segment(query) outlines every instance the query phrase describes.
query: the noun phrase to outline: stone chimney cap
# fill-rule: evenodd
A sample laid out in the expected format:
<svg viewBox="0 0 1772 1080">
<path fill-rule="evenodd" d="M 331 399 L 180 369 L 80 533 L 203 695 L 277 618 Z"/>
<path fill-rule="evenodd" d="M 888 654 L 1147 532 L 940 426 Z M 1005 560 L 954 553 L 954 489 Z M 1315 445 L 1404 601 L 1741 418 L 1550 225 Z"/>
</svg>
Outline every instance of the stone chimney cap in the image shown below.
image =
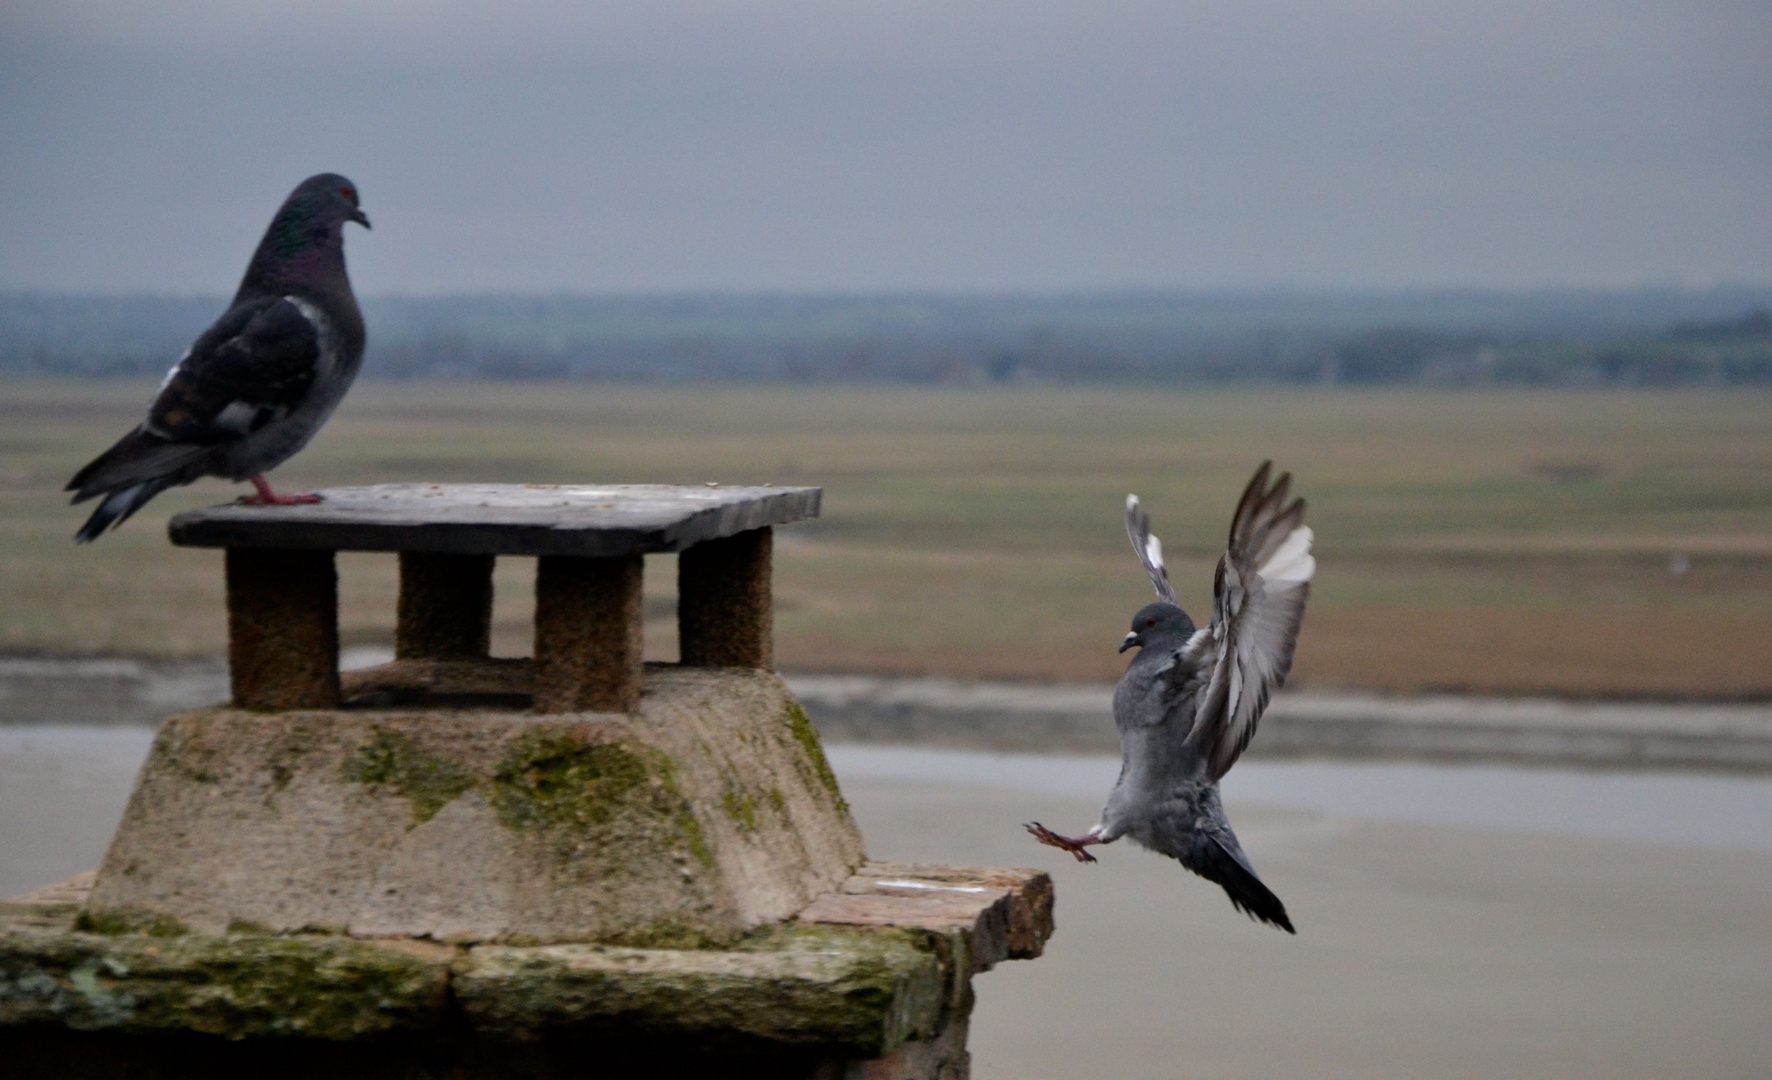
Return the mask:
<svg viewBox="0 0 1772 1080">
<path fill-rule="evenodd" d="M 321 490 L 319 504 L 269 506 L 226 504 L 179 514 L 168 525 L 173 544 L 201 547 L 311 549 L 607 558 L 648 552 L 679 552 L 698 543 L 818 516 L 822 488 L 696 485 L 389 484 Z"/>
</svg>

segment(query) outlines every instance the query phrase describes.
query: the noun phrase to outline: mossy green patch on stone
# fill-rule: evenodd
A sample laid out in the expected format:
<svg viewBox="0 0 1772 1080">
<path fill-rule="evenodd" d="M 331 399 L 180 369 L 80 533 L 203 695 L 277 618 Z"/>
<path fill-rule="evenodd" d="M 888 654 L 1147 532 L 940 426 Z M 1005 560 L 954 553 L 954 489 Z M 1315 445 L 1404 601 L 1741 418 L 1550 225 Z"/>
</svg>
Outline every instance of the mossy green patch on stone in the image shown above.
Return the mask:
<svg viewBox="0 0 1772 1080">
<path fill-rule="evenodd" d="M 189 737 L 188 731 L 169 726 L 156 737 L 150 751 L 150 764 L 156 771 L 168 772 L 199 784 L 213 784 L 220 782 L 220 777 L 213 769 L 215 752 L 213 748 Z"/>
<path fill-rule="evenodd" d="M 749 793 L 728 789 L 723 795 L 723 806 L 728 817 L 742 832 L 753 832 L 756 827 L 756 801 Z"/>
<path fill-rule="evenodd" d="M 161 914 L 125 908 L 83 911 L 74 922 L 75 929 L 82 932 L 105 935 L 143 935 L 162 938 L 180 937 L 190 932 L 188 927 L 176 918 Z"/>
<path fill-rule="evenodd" d="M 610 935 L 601 943 L 622 947 L 651 949 L 696 950 L 718 949 L 730 946 L 738 935 L 734 933 L 719 935 L 710 932 L 708 926 L 695 924 L 672 915 L 666 915 L 642 926 L 624 930 Z"/>
<path fill-rule="evenodd" d="M 270 776 L 271 791 L 267 798 L 282 792 L 302 770 L 302 764 L 312 748 L 306 740 L 294 735 L 286 735 L 272 748 L 266 763 Z"/>
<path fill-rule="evenodd" d="M 818 780 L 832 796 L 841 810 L 847 810 L 847 803 L 843 798 L 836 778 L 822 750 L 822 745 L 815 727 L 802 707 L 796 702 L 790 701 L 786 707 L 786 715 L 793 737 L 800 745 Z"/>
<path fill-rule="evenodd" d="M 678 808 L 673 816 L 678 832 L 691 853 L 704 868 L 712 869 L 716 864 L 711 850 L 707 846 L 699 821 L 676 784 L 677 768 L 676 763 L 663 753 L 653 751 L 651 757 L 665 795 Z"/>
<path fill-rule="evenodd" d="M 586 743 L 552 730 L 534 730 L 519 738 L 504 756 L 495 772 L 493 804 L 501 822 L 511 829 L 550 825 L 587 826 L 607 823 L 625 799 L 653 775 L 645 756 L 621 744 Z M 662 782 L 668 782 L 668 770 L 659 769 Z"/>
<path fill-rule="evenodd" d="M 646 821 L 666 825 L 701 865 L 710 869 L 716 864 L 691 805 L 677 786 L 677 763 L 659 750 L 619 743 L 587 742 L 556 729 L 538 728 L 517 739 L 505 754 L 494 775 L 492 804 L 502 825 L 514 829 L 561 829 L 562 855 L 581 863 L 583 834 L 619 818 L 644 830 Z"/>
<path fill-rule="evenodd" d="M 714 856 L 706 844 L 699 821 L 689 809 L 685 808 L 675 816 L 678 830 L 693 856 L 706 868 L 712 869 L 715 865 Z"/>
<path fill-rule="evenodd" d="M 272 1036 L 296 1036 L 335 1040 L 362 1038 L 393 1030 L 435 1028 L 445 1017 L 448 972 L 445 961 L 346 940 L 267 936 L 190 936 L 167 941 L 128 936 L 97 938 L 78 935 L 0 934 L 0 968 L 14 977 L 0 980 L 0 1025 L 56 1024 L 87 1031 L 170 1031 L 202 1033 L 232 1039 Z"/>
<path fill-rule="evenodd" d="M 231 935 L 241 934 L 250 935 L 271 935 L 277 933 L 269 927 L 251 920 L 235 919 L 229 922 L 225 932 Z"/>
<path fill-rule="evenodd" d="M 473 778 L 454 762 L 424 752 L 410 737 L 378 729 L 374 738 L 345 759 L 342 772 L 348 781 L 371 786 L 387 786 L 405 798 L 410 805 L 415 825 L 428 821 L 446 805 L 473 786 Z"/>
<path fill-rule="evenodd" d="M 752 936 L 726 950 L 677 951 L 577 945 L 519 949 L 497 946 L 477 946 L 456 966 L 452 989 L 472 1025 L 510 1038 L 562 1029 L 665 1036 L 709 1045 L 757 1040 L 778 1046 L 817 1048 L 854 1057 L 879 1057 L 907 1040 L 933 1035 L 943 1014 L 944 984 L 940 963 L 918 936 L 890 929 L 782 929 Z"/>
</svg>

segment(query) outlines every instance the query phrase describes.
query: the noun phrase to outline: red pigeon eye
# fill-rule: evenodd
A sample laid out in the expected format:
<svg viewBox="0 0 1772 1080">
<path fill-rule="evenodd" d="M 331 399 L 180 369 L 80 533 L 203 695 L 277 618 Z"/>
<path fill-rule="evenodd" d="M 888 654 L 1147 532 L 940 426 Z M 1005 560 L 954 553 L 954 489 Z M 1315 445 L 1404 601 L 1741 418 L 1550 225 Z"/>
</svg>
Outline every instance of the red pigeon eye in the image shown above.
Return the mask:
<svg viewBox="0 0 1772 1080">
<path fill-rule="evenodd" d="M 1147 618 L 1146 623 L 1147 628 L 1153 627 L 1157 624 L 1157 620 L 1153 617 L 1151 618 Z"/>
<path fill-rule="evenodd" d="M 348 200 L 355 202 L 357 198 L 356 194 L 353 188 L 350 187 L 340 188 L 339 194 Z"/>
</svg>

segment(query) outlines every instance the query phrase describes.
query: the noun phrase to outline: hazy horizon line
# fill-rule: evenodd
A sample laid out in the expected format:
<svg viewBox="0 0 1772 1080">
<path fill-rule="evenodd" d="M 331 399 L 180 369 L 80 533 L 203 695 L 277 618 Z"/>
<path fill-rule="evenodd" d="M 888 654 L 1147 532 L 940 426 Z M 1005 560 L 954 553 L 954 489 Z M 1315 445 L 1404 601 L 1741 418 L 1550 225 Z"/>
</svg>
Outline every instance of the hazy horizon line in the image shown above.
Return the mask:
<svg viewBox="0 0 1772 1080">
<path fill-rule="evenodd" d="M 355 290 L 361 300 L 440 300 L 469 297 L 480 298 L 544 297 L 634 299 L 661 297 L 705 298 L 710 297 L 747 298 L 793 297 L 837 299 L 887 297 L 1042 298 L 1107 297 L 1193 297 L 1290 296 L 1314 298 L 1361 297 L 1582 295 L 1772 293 L 1772 280 L 1761 282 L 1740 280 L 1697 285 L 1663 282 L 1617 285 L 1552 284 L 1509 286 L 1486 285 L 1344 286 L 1286 284 L 1203 286 L 1128 285 L 1051 288 L 1034 287 L 748 288 L 710 286 L 650 287 L 596 289 L 579 287 L 439 290 Z M 232 289 L 169 291 L 0 286 L 0 297 L 192 300 L 230 296 Z"/>
</svg>

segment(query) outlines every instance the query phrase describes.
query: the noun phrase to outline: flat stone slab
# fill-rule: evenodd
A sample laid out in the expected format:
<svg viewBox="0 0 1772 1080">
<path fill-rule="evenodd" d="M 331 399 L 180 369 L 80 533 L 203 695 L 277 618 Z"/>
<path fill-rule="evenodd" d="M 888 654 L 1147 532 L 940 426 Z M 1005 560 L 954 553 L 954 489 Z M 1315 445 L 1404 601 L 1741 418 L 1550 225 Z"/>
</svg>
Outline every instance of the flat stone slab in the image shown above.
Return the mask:
<svg viewBox="0 0 1772 1080">
<path fill-rule="evenodd" d="M 0 904 L 0 1042 L 9 1028 L 145 1035 L 185 1032 L 238 1040 L 301 1038 L 354 1043 L 407 1033 L 465 1034 L 507 1043 L 564 1035 L 664 1039 L 715 1050 L 745 1044 L 874 1059 L 937 1034 L 970 1006 L 969 976 L 999 959 L 1037 956 L 1051 930 L 1051 881 L 1040 871 L 868 862 L 835 893 L 819 897 L 793 921 L 771 925 L 724 949 L 648 949 L 598 945 L 452 945 L 408 938 L 362 938 L 328 934 L 187 933 L 174 926 L 101 933 L 88 911 L 91 874 Z"/>
<path fill-rule="evenodd" d="M 172 542 L 183 546 L 384 551 L 416 551 L 462 554 L 610 557 L 652 552 L 677 552 L 699 543 L 818 516 L 822 489 L 813 487 L 755 487 L 632 485 L 392 484 L 324 489 L 319 504 L 260 506 L 236 502 L 179 514 L 168 524 Z"/>
<path fill-rule="evenodd" d="M 957 933 L 969 945 L 969 973 L 983 972 L 1008 959 L 1037 959 L 1054 928 L 1052 882 L 1045 872 L 1022 869 L 958 867 L 882 862 L 866 863 L 834 892 L 817 897 L 797 918 L 804 924 L 910 927 L 945 934 Z"/>
</svg>

